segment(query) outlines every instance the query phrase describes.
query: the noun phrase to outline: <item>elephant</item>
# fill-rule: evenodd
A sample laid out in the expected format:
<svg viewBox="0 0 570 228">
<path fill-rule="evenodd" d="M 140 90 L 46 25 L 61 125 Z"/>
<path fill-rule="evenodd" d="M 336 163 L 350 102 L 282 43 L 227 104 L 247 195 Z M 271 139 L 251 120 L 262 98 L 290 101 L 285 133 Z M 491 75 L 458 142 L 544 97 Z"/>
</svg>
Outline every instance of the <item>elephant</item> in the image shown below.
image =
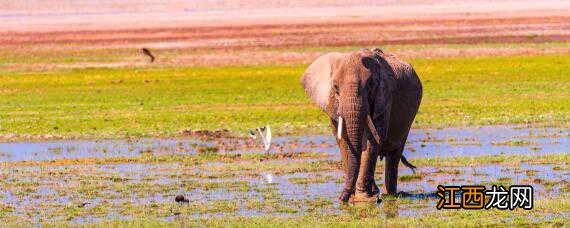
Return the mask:
<svg viewBox="0 0 570 228">
<path fill-rule="evenodd" d="M 339 198 L 340 202 L 366 202 L 377 201 L 380 191 L 374 179 L 376 161 L 385 159 L 385 181 L 383 193 L 393 195 L 397 193 L 397 186 L 398 168 L 400 161 L 415 172 L 415 166 L 409 163 L 403 155 L 404 147 L 412 124 L 420 106 L 423 91 L 421 81 L 411 65 L 399 59 L 394 54 L 386 54 L 376 47 L 372 50 L 366 49 L 344 53 L 337 52 L 327 53 L 317 58 L 306 70 L 301 78 L 301 83 L 310 99 L 324 111 L 330 118 L 330 124 L 340 150 L 344 174 L 344 187 Z"/>
</svg>

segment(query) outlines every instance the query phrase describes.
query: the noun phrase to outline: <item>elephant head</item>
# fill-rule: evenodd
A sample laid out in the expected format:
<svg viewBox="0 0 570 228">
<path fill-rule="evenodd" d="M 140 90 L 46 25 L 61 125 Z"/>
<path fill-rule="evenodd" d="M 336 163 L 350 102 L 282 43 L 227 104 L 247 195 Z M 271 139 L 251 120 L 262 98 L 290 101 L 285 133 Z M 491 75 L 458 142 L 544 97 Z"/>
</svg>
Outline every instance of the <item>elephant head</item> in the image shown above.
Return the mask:
<svg viewBox="0 0 570 228">
<path fill-rule="evenodd" d="M 321 56 L 310 65 L 303 76 L 301 82 L 310 98 L 331 118 L 333 124 L 336 128 L 335 130 L 345 164 L 345 184 L 341 200 L 346 201 L 353 192 L 360 166 L 362 151 L 367 142 L 379 144 L 386 135 L 388 115 L 391 104 L 391 94 L 395 85 L 391 68 L 378 54 L 366 49 L 349 53 L 331 53 Z"/>
</svg>

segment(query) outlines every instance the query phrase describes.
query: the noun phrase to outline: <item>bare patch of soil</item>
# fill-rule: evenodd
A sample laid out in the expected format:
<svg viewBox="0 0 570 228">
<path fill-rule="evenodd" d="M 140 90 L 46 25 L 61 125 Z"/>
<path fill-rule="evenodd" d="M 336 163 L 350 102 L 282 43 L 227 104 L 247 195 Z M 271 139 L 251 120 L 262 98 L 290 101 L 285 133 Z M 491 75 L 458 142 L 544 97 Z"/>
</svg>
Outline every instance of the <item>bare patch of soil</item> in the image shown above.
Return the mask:
<svg viewBox="0 0 570 228">
<path fill-rule="evenodd" d="M 242 3 L 238 7 L 227 2 L 211 3 L 200 2 L 191 8 L 178 8 L 188 4 L 184 2 L 170 5 L 152 1 L 146 2 L 162 13 L 145 24 L 135 23 L 130 19 L 139 17 L 150 18 L 157 12 L 143 10 L 137 1 L 122 1 L 120 5 L 104 3 L 98 8 L 94 8 L 88 3 L 65 4 L 47 14 L 43 12 L 50 6 L 36 8 L 16 3 L 5 6 L 13 10 L 13 14 L 0 14 L 0 19 L 4 18 L 5 26 L 9 26 L 12 20 L 25 16 L 22 12 L 27 9 L 29 27 L 21 26 L 16 29 L 7 28 L 0 32 L 0 60 L 4 60 L 0 68 L 6 70 L 46 70 L 56 68 L 117 67 L 171 66 L 221 66 L 274 64 L 279 65 L 305 64 L 329 49 L 339 47 L 367 47 L 393 45 L 472 44 L 503 43 L 542 43 L 555 42 L 562 43 L 570 41 L 570 14 L 563 9 L 570 9 L 570 4 L 553 0 L 543 1 L 539 4 L 525 4 L 521 2 L 474 0 L 470 1 L 350 1 L 326 2 L 306 4 L 295 1 L 284 4 L 271 4 L 254 0 Z M 405 58 L 498 55 L 535 55 L 570 52 L 566 46 L 545 48 L 509 47 L 491 48 L 482 47 L 466 48 L 443 48 L 399 50 L 394 53 Z M 151 49 L 157 56 L 157 61 L 151 65 L 137 51 L 143 47 Z M 83 26 L 74 27 L 61 18 L 79 22 L 86 18 L 103 20 L 85 22 Z M 42 15 L 45 22 L 45 30 L 31 20 Z M 201 19 L 178 15 L 211 15 Z M 64 58 L 78 56 L 87 58 L 69 61 Z M 211 16 L 218 19 L 210 21 L 203 19 Z M 15 55 L 27 61 L 13 60 Z M 118 54 L 110 60 L 104 56 Z M 243 19 L 257 14 L 255 19 Z M 35 58 L 29 62 L 27 56 Z M 116 20 L 105 23 L 110 18 Z"/>
</svg>

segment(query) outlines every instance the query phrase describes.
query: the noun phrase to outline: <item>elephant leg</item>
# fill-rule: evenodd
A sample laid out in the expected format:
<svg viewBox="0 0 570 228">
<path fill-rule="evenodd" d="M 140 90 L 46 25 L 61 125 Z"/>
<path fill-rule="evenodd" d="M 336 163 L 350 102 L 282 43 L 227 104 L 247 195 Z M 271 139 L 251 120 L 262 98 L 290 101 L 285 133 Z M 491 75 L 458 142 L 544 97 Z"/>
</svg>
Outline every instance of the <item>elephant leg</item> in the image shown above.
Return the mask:
<svg viewBox="0 0 570 228">
<path fill-rule="evenodd" d="M 339 195 L 339 200 L 343 202 L 348 202 L 355 189 L 355 185 L 358 173 L 358 169 L 360 165 L 360 158 L 357 159 L 357 156 L 352 154 L 349 149 L 347 145 L 348 145 L 345 141 L 344 137 L 339 138 L 335 137 L 339 146 L 343 168 L 343 171 L 345 175 L 344 180 L 344 185 L 343 190 L 340 196 Z M 337 123 L 332 119 L 331 123 L 333 135 L 337 136 Z M 350 170 L 351 167 L 350 164 L 353 164 L 356 163 L 358 164 L 352 166 L 357 170 Z"/>
<path fill-rule="evenodd" d="M 377 160 L 378 156 L 378 148 L 376 144 L 372 140 L 368 140 L 368 145 L 366 150 L 362 154 L 361 159 L 361 163 L 355 189 L 355 196 L 354 201 L 372 201 L 376 202 L 379 191 L 374 179 L 374 174 Z"/>
<path fill-rule="evenodd" d="M 393 195 L 397 193 L 398 168 L 400 161 L 402 153 L 401 152 L 401 148 L 397 148 L 392 150 L 388 150 L 384 153 L 385 155 L 385 184 L 383 189 L 385 194 Z"/>
<path fill-rule="evenodd" d="M 372 143 L 372 138 L 369 142 L 369 150 L 371 150 L 370 163 L 371 161 L 370 168 L 369 170 L 368 168 L 369 178 L 370 176 L 369 181 L 370 193 L 374 195 L 379 193 L 380 192 L 378 187 L 375 181 L 375 176 L 374 178 L 378 158 L 380 150 L 379 149 L 379 145 L 375 144 L 377 143 Z"/>
</svg>

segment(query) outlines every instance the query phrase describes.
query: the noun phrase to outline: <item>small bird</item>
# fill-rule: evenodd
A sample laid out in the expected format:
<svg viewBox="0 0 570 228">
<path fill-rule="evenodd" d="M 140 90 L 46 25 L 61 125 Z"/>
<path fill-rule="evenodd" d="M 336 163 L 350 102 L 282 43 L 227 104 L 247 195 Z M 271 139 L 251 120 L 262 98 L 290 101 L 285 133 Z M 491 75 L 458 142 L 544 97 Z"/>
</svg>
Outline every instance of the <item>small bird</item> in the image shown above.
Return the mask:
<svg viewBox="0 0 570 228">
<path fill-rule="evenodd" d="M 175 202 L 180 203 L 189 203 L 189 200 L 182 195 L 177 195 L 175 198 Z"/>
<path fill-rule="evenodd" d="M 155 58 L 152 54 L 149 49 L 145 48 L 142 48 L 141 51 L 143 54 L 148 56 L 149 58 L 150 56 L 150 61 L 151 63 L 154 62 Z"/>
</svg>

